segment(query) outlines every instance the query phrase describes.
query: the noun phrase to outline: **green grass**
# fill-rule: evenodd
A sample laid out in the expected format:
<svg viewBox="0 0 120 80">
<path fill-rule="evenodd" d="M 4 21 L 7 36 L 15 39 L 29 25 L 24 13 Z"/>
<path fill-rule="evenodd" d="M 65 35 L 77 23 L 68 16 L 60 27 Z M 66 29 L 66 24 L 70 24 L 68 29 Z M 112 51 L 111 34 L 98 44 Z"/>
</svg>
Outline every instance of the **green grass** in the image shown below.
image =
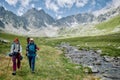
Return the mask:
<svg viewBox="0 0 120 80">
<path fill-rule="evenodd" d="M 39 56 L 36 60 L 36 73 L 34 74 L 31 73 L 28 65 L 28 61 L 26 56 L 25 56 L 26 38 L 26 37 L 12 35 L 10 34 L 0 33 L 0 38 L 10 40 L 10 43 L 8 44 L 0 43 L 0 61 L 1 59 L 0 68 L 0 80 L 37 80 L 56 80 L 54 79 L 63 80 L 83 80 L 84 77 L 89 76 L 84 73 L 84 69 L 81 65 L 69 63 L 71 62 L 67 59 L 65 57 L 63 52 L 55 48 L 58 45 L 62 42 L 66 42 L 71 44 L 69 45 L 78 46 L 80 50 L 81 49 L 84 48 L 89 49 L 94 49 L 96 50 L 101 49 L 103 52 L 102 56 L 103 55 L 116 56 L 120 56 L 120 33 L 113 34 L 101 36 L 85 37 L 77 37 L 61 39 L 53 38 L 34 38 L 36 44 L 40 47 L 40 51 L 37 52 L 38 56 Z M 5 57 L 5 54 L 10 51 L 10 46 L 15 37 L 18 37 L 20 40 L 21 44 L 23 48 L 23 55 L 24 59 L 22 61 L 22 67 L 21 69 L 17 71 L 17 75 L 13 77 L 11 74 L 12 72 L 12 63 L 11 61 L 8 69 L 8 61 L 11 59 Z M 94 80 L 94 78 L 93 76 L 91 80 Z M 76 68 L 76 66 L 79 66 L 79 68 Z M 98 77 L 96 80 L 99 80 Z M 89 80 L 90 76 L 88 79 Z"/>
<path fill-rule="evenodd" d="M 101 30 L 106 29 L 111 30 L 118 26 L 120 26 L 120 15 L 117 16 L 111 19 L 106 22 L 102 22 L 102 23 L 96 25 L 96 28 Z"/>
<path fill-rule="evenodd" d="M 114 33 L 116 34 L 112 34 L 101 36 L 95 36 L 89 37 L 91 36 L 87 37 L 75 37 L 71 38 L 59 39 L 50 39 L 46 40 L 46 44 L 51 46 L 55 46 L 61 43 L 62 42 L 70 43 L 71 45 L 75 46 L 79 46 L 80 49 L 84 48 L 89 49 L 99 50 L 100 48 L 103 52 L 102 55 L 116 56 L 120 56 L 120 52 L 119 54 L 120 48 L 120 33 Z"/>
<path fill-rule="evenodd" d="M 51 47 L 48 43 L 47 45 L 46 42 L 48 38 L 34 38 L 36 44 L 40 47 L 40 51 L 37 52 L 38 56 L 39 56 L 36 60 L 36 73 L 34 74 L 31 73 L 28 65 L 28 61 L 26 56 L 25 55 L 26 39 L 26 37 L 12 35 L 10 34 L 0 33 L 0 38 L 6 39 L 12 41 L 8 44 L 0 43 L 0 61 L 1 59 L 0 68 L 0 80 L 56 80 L 54 79 L 61 80 L 78 80 L 76 79 L 82 80 L 85 75 L 84 70 L 83 72 L 83 67 L 80 65 L 70 63 L 69 60 L 66 59 L 62 51 L 58 50 L 52 46 Z M 5 56 L 7 52 L 11 51 L 10 50 L 10 46 L 15 37 L 18 37 L 20 41 L 23 48 L 23 57 L 24 57 L 22 61 L 22 65 L 20 70 L 17 70 L 17 74 L 18 75 L 14 76 L 11 75 L 12 71 L 12 62 L 10 62 L 9 68 L 8 65 L 10 58 Z M 76 68 L 76 66 L 81 66 L 78 68 Z"/>
</svg>

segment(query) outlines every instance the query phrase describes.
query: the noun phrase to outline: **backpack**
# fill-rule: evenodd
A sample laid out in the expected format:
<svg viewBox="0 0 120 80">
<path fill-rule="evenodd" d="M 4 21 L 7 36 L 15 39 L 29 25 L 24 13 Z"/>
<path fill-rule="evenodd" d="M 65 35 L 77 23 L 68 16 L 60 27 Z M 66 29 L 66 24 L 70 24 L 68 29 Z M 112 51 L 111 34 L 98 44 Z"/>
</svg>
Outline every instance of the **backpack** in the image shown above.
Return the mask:
<svg viewBox="0 0 120 80">
<path fill-rule="evenodd" d="M 34 44 L 29 44 L 28 47 L 28 51 L 31 52 L 36 52 L 36 45 Z"/>
</svg>

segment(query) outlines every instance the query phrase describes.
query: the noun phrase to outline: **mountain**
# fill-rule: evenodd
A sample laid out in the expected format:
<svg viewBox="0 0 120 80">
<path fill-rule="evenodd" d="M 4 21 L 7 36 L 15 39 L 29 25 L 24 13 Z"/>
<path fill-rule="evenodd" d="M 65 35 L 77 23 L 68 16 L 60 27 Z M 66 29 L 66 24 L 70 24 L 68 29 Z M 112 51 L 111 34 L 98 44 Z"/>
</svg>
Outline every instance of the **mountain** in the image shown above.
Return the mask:
<svg viewBox="0 0 120 80">
<path fill-rule="evenodd" d="M 109 20 L 105 22 L 100 23 L 96 25 L 96 28 L 100 30 L 105 30 L 106 29 L 113 30 L 115 28 L 119 28 L 120 30 L 120 13 L 119 15 L 114 17 L 115 18 L 112 18 Z"/>
<path fill-rule="evenodd" d="M 55 26 L 61 26 L 66 27 L 64 26 L 69 26 L 69 27 L 73 25 L 73 26 L 77 24 L 78 25 L 82 24 L 95 23 L 100 23 L 104 21 L 109 20 L 111 18 L 112 18 L 117 15 L 120 14 L 120 6 L 119 6 L 116 8 L 108 9 L 105 13 L 104 10 L 102 14 L 101 12 L 100 14 L 96 16 L 96 13 L 95 12 L 91 13 L 82 13 L 69 16 L 65 17 L 62 18 L 57 20 L 56 23 L 52 24 Z M 98 10 L 97 14 L 99 12 Z"/>
<path fill-rule="evenodd" d="M 3 28 L 5 27 L 3 22 L 1 20 L 0 22 L 0 27 Z"/>
<path fill-rule="evenodd" d="M 56 21 L 50 16 L 43 11 L 45 10 L 38 10 L 34 8 L 33 8 L 29 10 L 22 16 L 25 17 L 28 23 L 28 26 L 32 28 L 38 28 L 43 27 L 47 27 L 47 25 L 50 25 Z"/>
<path fill-rule="evenodd" d="M 98 17 L 97 15 L 96 19 L 98 22 L 102 22 L 111 18 L 119 14 L 120 14 L 120 6 L 119 6 L 116 8 L 105 10 L 108 12 L 105 13 L 101 13 Z M 94 12 L 94 14 L 95 14 L 95 13 Z"/>
<path fill-rule="evenodd" d="M 13 12 L 5 10 L 4 7 L 0 7 L 0 21 L 1 21 L 2 26 L 4 24 L 4 25 L 7 25 L 6 27 L 8 27 L 9 28 L 10 24 L 12 27 L 19 29 L 20 27 L 23 27 L 24 29 L 26 29 L 26 21 L 25 18 L 18 16 L 15 14 Z M 2 23 L 3 23 L 3 24 Z M 8 25 L 9 25 L 9 26 Z M 4 26 L 3 27 L 4 27 Z"/>
<path fill-rule="evenodd" d="M 120 14 L 120 5 L 119 7 L 112 9 L 111 9 L 104 13 L 102 13 L 97 16 L 96 17 L 95 13 L 82 13 L 69 16 L 61 18 L 61 19 L 56 20 L 53 18 L 42 9 L 40 10 L 34 9 L 36 8 L 29 9 L 26 13 L 21 16 L 18 16 L 12 12 L 4 9 L 4 7 L 0 7 L 0 29 L 5 30 L 3 31 L 15 34 L 29 35 L 36 36 L 55 36 L 60 34 L 61 36 L 67 33 L 74 34 L 74 33 L 80 35 L 80 34 L 87 35 L 91 34 L 96 34 L 101 31 L 96 30 L 95 25 L 96 24 L 106 21 L 115 16 L 119 14 Z"/>
<path fill-rule="evenodd" d="M 54 25 L 57 26 L 71 26 L 75 24 L 78 24 L 89 23 L 93 21 L 94 21 L 95 18 L 93 14 L 87 13 L 82 13 L 84 14 L 79 14 L 65 17 L 58 20 L 56 22 Z"/>
</svg>

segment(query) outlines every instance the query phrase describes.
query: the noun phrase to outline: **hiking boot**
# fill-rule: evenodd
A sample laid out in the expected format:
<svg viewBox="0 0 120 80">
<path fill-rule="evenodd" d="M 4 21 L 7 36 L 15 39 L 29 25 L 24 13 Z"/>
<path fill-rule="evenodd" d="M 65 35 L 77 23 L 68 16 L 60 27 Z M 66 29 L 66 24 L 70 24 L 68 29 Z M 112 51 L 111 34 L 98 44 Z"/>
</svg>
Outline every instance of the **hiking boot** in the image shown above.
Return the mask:
<svg viewBox="0 0 120 80">
<path fill-rule="evenodd" d="M 13 71 L 12 75 L 16 75 L 16 73 L 17 72 Z"/>
<path fill-rule="evenodd" d="M 32 71 L 32 73 L 35 73 L 35 71 Z"/>
</svg>

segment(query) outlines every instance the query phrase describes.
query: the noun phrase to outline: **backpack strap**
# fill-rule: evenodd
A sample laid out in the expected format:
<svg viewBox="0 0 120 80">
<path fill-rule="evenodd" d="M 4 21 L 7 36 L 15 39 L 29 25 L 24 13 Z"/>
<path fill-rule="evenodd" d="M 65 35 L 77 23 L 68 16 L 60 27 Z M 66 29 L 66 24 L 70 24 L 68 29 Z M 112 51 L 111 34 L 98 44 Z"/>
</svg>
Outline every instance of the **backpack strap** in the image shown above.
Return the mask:
<svg viewBox="0 0 120 80">
<path fill-rule="evenodd" d="M 19 44 L 18 47 L 18 51 L 20 51 L 20 43 L 17 44 Z"/>
</svg>

